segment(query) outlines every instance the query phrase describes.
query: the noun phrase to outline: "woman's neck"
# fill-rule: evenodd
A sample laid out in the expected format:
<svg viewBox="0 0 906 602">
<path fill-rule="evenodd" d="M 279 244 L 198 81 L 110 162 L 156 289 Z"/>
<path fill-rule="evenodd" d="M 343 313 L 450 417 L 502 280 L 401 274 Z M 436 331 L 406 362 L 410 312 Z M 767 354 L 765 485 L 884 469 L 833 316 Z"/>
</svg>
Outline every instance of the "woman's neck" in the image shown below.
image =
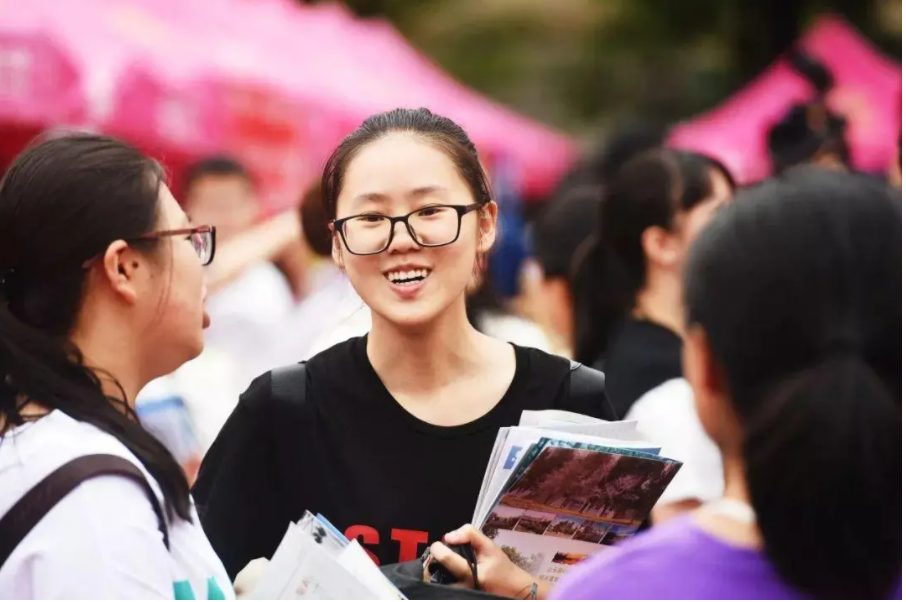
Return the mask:
<svg viewBox="0 0 906 602">
<path fill-rule="evenodd" d="M 418 329 L 404 329 L 374 314 L 371 332 L 368 337 L 367 350 L 369 361 L 388 388 L 415 394 L 435 390 L 441 385 L 448 383 L 469 370 L 481 356 L 480 349 L 483 336 L 471 326 L 467 318 L 464 303 L 457 303 L 430 324 Z"/>
<path fill-rule="evenodd" d="M 103 392 L 106 396 L 124 400 L 133 409 L 138 392 L 147 384 L 148 379 L 143 378 L 139 369 L 140 362 L 135 361 L 133 347 L 124 339 L 98 341 L 97 337 L 82 337 L 77 334 L 73 336 L 72 342 L 81 352 L 84 365 L 95 373 L 100 381 Z"/>
<path fill-rule="evenodd" d="M 137 365 L 137 362 L 131 361 L 128 349 L 129 345 L 110 346 L 111 340 L 101 344 L 94 340 L 76 335 L 72 339 L 72 344 L 78 348 L 82 355 L 83 364 L 97 376 L 104 396 L 124 401 L 130 408 L 135 409 L 135 401 L 139 391 L 148 382 L 140 377 L 137 371 L 128 367 Z M 50 413 L 53 409 L 38 401 L 23 398 L 18 410 L 21 417 L 27 420 L 34 420 Z M 10 422 L 0 415 L 0 435 L 10 428 Z"/>
<path fill-rule="evenodd" d="M 679 336 L 683 331 L 683 322 L 681 290 L 679 280 L 673 274 L 665 273 L 653 273 L 650 274 L 642 291 L 637 295 L 636 304 L 632 313 L 635 318 L 647 320 L 665 327 Z"/>
<path fill-rule="evenodd" d="M 736 546 L 757 549 L 762 547 L 763 541 L 757 523 L 738 520 L 710 511 L 707 504 L 696 512 L 695 517 L 699 526 L 714 537 Z M 723 461 L 725 485 L 723 499 L 741 503 L 747 505 L 751 505 L 748 487 L 746 482 L 744 465 L 737 455 L 724 455 Z"/>
</svg>

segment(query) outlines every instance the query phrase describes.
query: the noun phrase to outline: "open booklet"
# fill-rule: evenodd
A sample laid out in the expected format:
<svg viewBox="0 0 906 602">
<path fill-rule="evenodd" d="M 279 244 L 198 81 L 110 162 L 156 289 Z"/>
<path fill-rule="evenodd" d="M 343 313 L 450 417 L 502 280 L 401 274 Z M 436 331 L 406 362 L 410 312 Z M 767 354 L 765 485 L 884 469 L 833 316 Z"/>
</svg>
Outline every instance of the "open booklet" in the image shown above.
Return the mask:
<svg viewBox="0 0 906 602">
<path fill-rule="evenodd" d="M 500 546 L 515 563 L 540 580 L 555 582 L 571 567 L 591 554 L 600 553 L 635 533 L 681 466 L 679 462 L 659 456 L 660 447 L 644 438 L 636 429 L 636 422 L 608 422 L 560 411 L 523 412 L 519 426 L 500 429 L 484 479 L 472 522 Z"/>
<path fill-rule="evenodd" d="M 307 512 L 298 523 L 290 524 L 288 530 L 252 593 L 251 599 L 312 600 L 406 600 L 405 596 L 386 578 L 357 541 L 350 541 L 323 517 Z"/>
</svg>

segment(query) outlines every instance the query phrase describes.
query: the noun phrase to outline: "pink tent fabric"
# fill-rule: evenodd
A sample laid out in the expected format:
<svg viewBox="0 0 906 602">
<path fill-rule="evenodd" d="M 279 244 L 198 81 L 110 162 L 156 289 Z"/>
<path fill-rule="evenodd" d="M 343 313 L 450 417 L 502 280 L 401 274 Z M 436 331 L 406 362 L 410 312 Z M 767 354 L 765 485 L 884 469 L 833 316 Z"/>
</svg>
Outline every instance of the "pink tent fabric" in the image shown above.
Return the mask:
<svg viewBox="0 0 906 602">
<path fill-rule="evenodd" d="M 12 124 L 33 123 L 35 128 L 65 125 L 93 127 L 124 137 L 164 160 L 177 173 L 187 161 L 212 152 L 232 152 L 248 163 L 260 180 L 271 208 L 293 204 L 302 188 L 314 177 L 330 150 L 368 115 L 399 106 L 426 106 L 462 122 L 486 157 L 502 155 L 517 162 L 525 172 L 524 192 L 535 195 L 548 191 L 571 162 L 574 150 L 570 140 L 511 112 L 456 83 L 415 51 L 387 24 L 362 22 L 335 6 L 305 8 L 286 0 L 227 0 L 186 2 L 182 0 L 32 0 L 0 0 L 0 92 L 5 80 L 29 82 L 14 95 L 0 95 L 0 124 L 7 132 Z M 35 60 L 25 69 L 9 70 L 3 57 L 19 56 L 24 43 Z"/>
<path fill-rule="evenodd" d="M 0 0 L 0 110 L 0 167 L 10 162 L 20 149 L 50 124 L 80 123 L 85 121 L 88 111 L 87 97 L 83 88 L 79 70 L 81 65 L 70 55 L 71 38 L 56 34 L 60 24 L 58 16 L 48 11 L 46 6 L 35 3 L 22 3 L 15 0 Z"/>
<path fill-rule="evenodd" d="M 216 18 L 217 11 L 190 11 L 178 3 L 165 0 L 135 0 L 128 5 L 129 19 L 120 19 L 120 26 L 127 31 L 139 33 L 142 44 L 151 52 L 134 60 L 121 79 L 102 129 L 136 142 L 149 152 L 162 158 L 178 175 L 187 162 L 212 153 L 228 153 L 241 157 L 260 182 L 264 202 L 271 207 L 292 205 L 312 174 L 305 162 L 307 144 L 303 119 L 304 103 L 297 91 L 288 88 L 268 68 L 272 63 L 264 46 L 247 41 L 247 34 L 230 21 L 224 23 Z"/>
<path fill-rule="evenodd" d="M 821 19 L 809 30 L 801 41 L 803 48 L 824 63 L 835 76 L 837 85 L 828 100 L 832 109 L 845 115 L 849 121 L 847 135 L 856 167 L 868 171 L 884 170 L 893 159 L 901 125 L 900 98 L 902 87 L 901 67 L 883 56 L 849 24 L 840 18 L 829 16 Z M 781 59 L 716 109 L 679 125 L 672 131 L 669 143 L 674 146 L 703 152 L 723 161 L 742 183 L 751 183 L 770 175 L 771 169 L 766 140 L 766 131 L 794 103 L 808 100 L 812 93 L 808 83 Z"/>
</svg>

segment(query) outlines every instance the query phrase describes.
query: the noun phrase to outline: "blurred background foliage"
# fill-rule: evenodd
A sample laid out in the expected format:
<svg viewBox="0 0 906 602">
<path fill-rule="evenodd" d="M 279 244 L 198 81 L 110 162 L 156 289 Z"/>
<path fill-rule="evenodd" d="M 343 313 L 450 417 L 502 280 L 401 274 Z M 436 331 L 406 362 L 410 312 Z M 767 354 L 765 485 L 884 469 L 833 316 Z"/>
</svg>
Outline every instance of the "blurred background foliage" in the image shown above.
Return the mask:
<svg viewBox="0 0 906 602">
<path fill-rule="evenodd" d="M 345 0 L 345 4 L 360 16 L 388 19 L 416 46 L 426 53 L 452 75 L 477 90 L 528 115 L 589 140 L 620 120 L 638 117 L 669 123 L 714 106 L 788 49 L 814 17 L 829 10 L 845 17 L 890 56 L 901 60 L 902 1 L 896 0 Z"/>
</svg>

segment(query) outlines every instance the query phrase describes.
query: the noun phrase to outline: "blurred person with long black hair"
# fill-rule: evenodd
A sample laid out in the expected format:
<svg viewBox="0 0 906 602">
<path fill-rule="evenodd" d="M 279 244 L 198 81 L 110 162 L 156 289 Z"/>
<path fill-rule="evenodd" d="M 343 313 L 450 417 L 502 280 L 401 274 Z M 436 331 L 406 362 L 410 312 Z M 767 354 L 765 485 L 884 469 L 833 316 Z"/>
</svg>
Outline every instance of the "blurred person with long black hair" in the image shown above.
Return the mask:
<svg viewBox="0 0 906 602">
<path fill-rule="evenodd" d="M 39 143 L 20 154 L 0 184 L 0 515 L 0 598 L 222 598 L 233 595 L 228 576 L 200 527 L 185 474 L 168 450 L 139 424 L 134 408 L 136 395 L 150 380 L 172 371 L 203 351 L 203 327 L 208 324 L 202 266 L 213 260 L 215 230 L 209 226 L 192 227 L 164 182 L 161 167 L 133 148 L 111 138 L 77 134 Z M 24 534 L 21 527 L 42 502 L 24 506 L 18 503 L 49 476 L 95 454 L 113 455 L 133 472 L 139 482 L 116 474 L 83 480 Z M 46 489 L 41 498 L 54 497 L 53 489 Z"/>
<path fill-rule="evenodd" d="M 580 262 L 576 279 L 578 359 L 606 372 L 606 388 L 618 417 L 637 420 L 642 431 L 663 446 L 663 453 L 685 464 L 652 511 L 651 521 L 663 521 L 720 496 L 723 484 L 719 452 L 706 435 L 696 415 L 690 387 L 681 374 L 682 328 L 681 273 L 687 250 L 700 231 L 733 194 L 734 181 L 722 164 L 701 155 L 663 148 L 643 154 L 628 162 L 606 186 L 594 239 Z"/>
<path fill-rule="evenodd" d="M 556 352 L 571 357 L 576 355 L 576 340 L 577 294 L 574 274 L 578 262 L 587 251 L 598 221 L 598 212 L 606 183 L 613 179 L 625 163 L 639 154 L 660 147 L 663 143 L 664 129 L 644 121 L 638 121 L 619 128 L 609 134 L 604 142 L 586 157 L 564 177 L 551 199 L 534 222 L 533 227 L 535 252 L 526 281 L 527 308 L 532 311 L 532 315 L 544 329 Z"/>
<path fill-rule="evenodd" d="M 666 381 L 682 376 L 680 362 L 682 319 L 680 275 L 687 249 L 699 231 L 732 196 L 735 183 L 726 168 L 713 160 L 698 154 L 662 148 L 644 154 L 627 163 L 606 187 L 594 239 L 578 270 L 577 279 L 583 293 L 577 318 L 578 335 L 577 360 L 605 370 L 608 381 L 608 393 L 618 417 L 622 418 L 642 395 Z"/>
</svg>

